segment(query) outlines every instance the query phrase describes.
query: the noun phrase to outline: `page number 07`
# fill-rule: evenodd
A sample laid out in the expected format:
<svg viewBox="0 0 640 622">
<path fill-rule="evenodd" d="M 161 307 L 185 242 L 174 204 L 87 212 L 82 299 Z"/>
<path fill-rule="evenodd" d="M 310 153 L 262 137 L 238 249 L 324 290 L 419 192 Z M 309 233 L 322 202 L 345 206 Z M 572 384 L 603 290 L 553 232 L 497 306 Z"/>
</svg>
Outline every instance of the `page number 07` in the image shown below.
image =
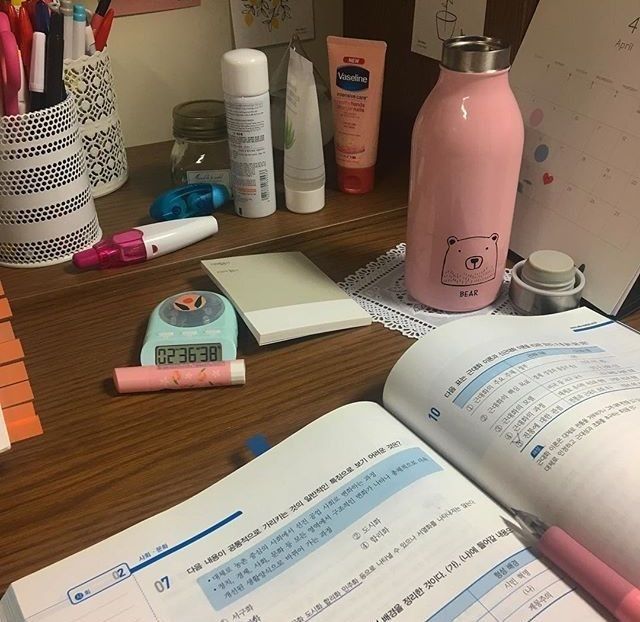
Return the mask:
<svg viewBox="0 0 640 622">
<path fill-rule="evenodd" d="M 161 593 L 169 589 L 170 587 L 170 581 L 168 576 L 165 576 L 160 579 L 156 581 L 155 580 L 154 586 L 157 592 Z"/>
<path fill-rule="evenodd" d="M 640 21 L 640 17 L 638 17 L 628 24 L 628 26 L 631 30 L 632 34 L 635 34 L 635 32 L 638 28 L 639 23 Z"/>
</svg>

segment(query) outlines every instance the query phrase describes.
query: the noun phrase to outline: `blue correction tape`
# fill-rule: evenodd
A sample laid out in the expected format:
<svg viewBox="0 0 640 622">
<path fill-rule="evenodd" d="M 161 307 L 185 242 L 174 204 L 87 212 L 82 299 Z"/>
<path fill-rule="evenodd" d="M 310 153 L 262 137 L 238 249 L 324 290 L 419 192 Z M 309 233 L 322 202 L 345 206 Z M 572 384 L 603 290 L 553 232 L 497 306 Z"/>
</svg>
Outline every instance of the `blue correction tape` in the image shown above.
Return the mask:
<svg viewBox="0 0 640 622">
<path fill-rule="evenodd" d="M 150 210 L 150 216 L 158 221 L 165 221 L 210 215 L 229 201 L 231 197 L 228 189 L 223 184 L 189 184 L 171 190 L 159 196 L 152 204 Z"/>
</svg>

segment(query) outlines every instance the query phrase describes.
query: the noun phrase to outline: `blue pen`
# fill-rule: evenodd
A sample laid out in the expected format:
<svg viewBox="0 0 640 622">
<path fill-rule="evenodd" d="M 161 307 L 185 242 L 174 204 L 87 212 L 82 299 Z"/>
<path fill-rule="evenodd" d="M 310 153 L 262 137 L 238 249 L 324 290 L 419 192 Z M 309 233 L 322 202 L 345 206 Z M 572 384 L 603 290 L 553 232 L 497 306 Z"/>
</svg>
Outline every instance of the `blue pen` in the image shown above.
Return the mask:
<svg viewBox="0 0 640 622">
<path fill-rule="evenodd" d="M 50 12 L 48 7 L 44 0 L 38 0 L 35 7 L 35 26 L 34 30 L 40 32 L 47 34 L 49 34 L 50 28 Z"/>
<path fill-rule="evenodd" d="M 80 4 L 73 4 L 73 33 L 72 56 L 73 59 L 77 59 L 85 55 L 86 45 L 86 11 L 84 5 Z"/>
</svg>

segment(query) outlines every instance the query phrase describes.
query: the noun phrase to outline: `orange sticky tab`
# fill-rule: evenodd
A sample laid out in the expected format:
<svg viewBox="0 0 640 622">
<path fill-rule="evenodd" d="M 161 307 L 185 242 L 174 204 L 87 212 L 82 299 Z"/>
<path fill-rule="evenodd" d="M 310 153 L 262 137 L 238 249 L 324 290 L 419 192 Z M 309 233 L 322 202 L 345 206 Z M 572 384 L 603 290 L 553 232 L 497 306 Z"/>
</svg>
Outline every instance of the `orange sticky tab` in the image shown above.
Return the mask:
<svg viewBox="0 0 640 622">
<path fill-rule="evenodd" d="M 24 353 L 19 339 L 15 339 L 4 343 L 0 343 L 0 365 L 22 359 L 24 358 Z"/>
<path fill-rule="evenodd" d="M 36 417 L 36 415 L 33 403 L 29 402 L 24 404 L 10 407 L 3 409 L 4 418 L 8 427 L 12 424 L 16 423 L 22 420 Z"/>
<path fill-rule="evenodd" d="M 4 388 L 0 388 L 0 405 L 3 409 L 9 407 L 31 401 L 34 398 L 30 384 L 27 380 Z"/>
<path fill-rule="evenodd" d="M 0 322 L 0 343 L 8 341 L 15 339 L 15 335 L 10 322 Z"/>
<path fill-rule="evenodd" d="M 7 298 L 0 298 L 0 320 L 8 319 L 12 317 L 12 311 Z"/>
<path fill-rule="evenodd" d="M 7 365 L 0 366 L 0 387 L 4 387 L 28 380 L 27 371 L 24 362 L 21 361 Z"/>
<path fill-rule="evenodd" d="M 41 435 L 43 434 L 43 429 L 39 418 L 37 416 L 27 419 L 21 420 L 17 422 L 7 425 L 10 441 L 14 443 Z"/>
</svg>

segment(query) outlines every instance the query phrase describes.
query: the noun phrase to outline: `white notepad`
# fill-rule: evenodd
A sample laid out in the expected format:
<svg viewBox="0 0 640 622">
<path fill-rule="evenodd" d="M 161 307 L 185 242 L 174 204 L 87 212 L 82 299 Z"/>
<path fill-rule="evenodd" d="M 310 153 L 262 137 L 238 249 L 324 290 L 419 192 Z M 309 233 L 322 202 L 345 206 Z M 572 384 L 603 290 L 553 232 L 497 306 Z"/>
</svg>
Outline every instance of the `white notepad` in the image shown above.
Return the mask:
<svg viewBox="0 0 640 622">
<path fill-rule="evenodd" d="M 214 282 L 230 300 L 260 345 L 264 345 L 321 333 L 371 324 L 371 317 L 300 251 L 266 254 L 242 256 L 203 261 L 202 265 Z"/>
</svg>

